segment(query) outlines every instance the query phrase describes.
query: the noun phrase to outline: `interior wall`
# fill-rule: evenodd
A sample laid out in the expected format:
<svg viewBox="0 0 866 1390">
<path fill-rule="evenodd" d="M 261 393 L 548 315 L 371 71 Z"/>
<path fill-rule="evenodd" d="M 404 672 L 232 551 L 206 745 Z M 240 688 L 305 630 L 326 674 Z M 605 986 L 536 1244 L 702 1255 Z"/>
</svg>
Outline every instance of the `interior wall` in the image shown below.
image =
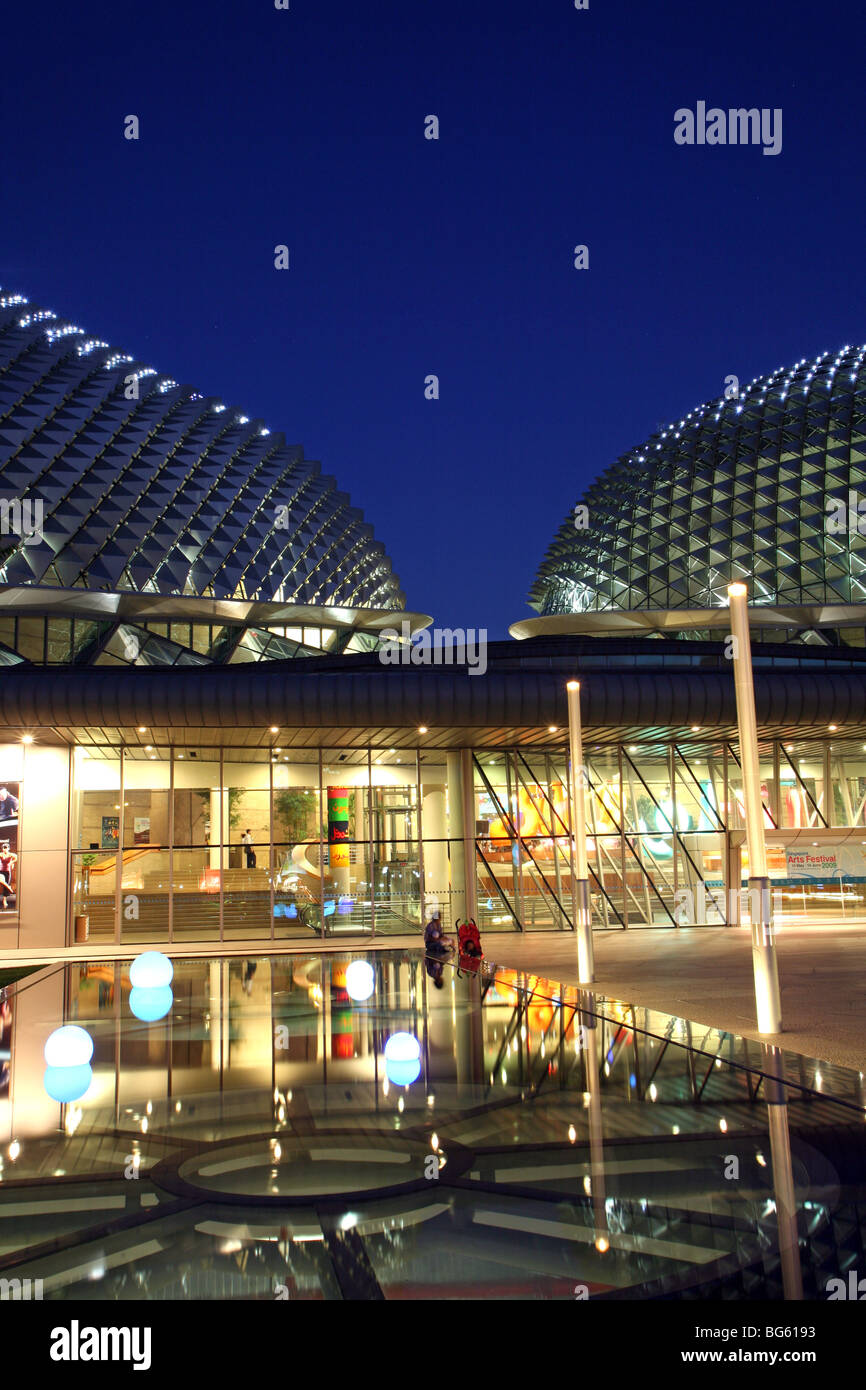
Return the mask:
<svg viewBox="0 0 866 1390">
<path fill-rule="evenodd" d="M 70 748 L 34 745 L 25 746 L 22 785 L 20 843 L 24 850 L 19 860 L 19 927 L 17 944 L 21 947 L 62 947 L 66 940 L 68 864 L 67 846 L 69 818 Z"/>
</svg>

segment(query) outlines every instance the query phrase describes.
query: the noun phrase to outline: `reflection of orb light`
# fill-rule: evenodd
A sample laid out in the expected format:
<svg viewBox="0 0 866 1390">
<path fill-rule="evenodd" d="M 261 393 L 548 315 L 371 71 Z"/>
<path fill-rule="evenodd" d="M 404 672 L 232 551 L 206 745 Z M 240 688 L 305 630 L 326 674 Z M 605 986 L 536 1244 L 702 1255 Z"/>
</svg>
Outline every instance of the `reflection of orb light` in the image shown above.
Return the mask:
<svg viewBox="0 0 866 1390">
<path fill-rule="evenodd" d="M 495 976 L 494 987 L 496 992 L 503 1001 L 512 1006 L 516 1006 L 519 998 L 518 992 L 515 987 L 517 980 L 517 971 L 510 970 L 500 972 Z"/>
<path fill-rule="evenodd" d="M 78 1068 L 86 1066 L 90 1061 L 93 1054 L 93 1041 L 86 1030 L 76 1025 L 66 1025 L 55 1030 L 50 1034 L 44 1045 L 44 1060 L 49 1068 Z"/>
<path fill-rule="evenodd" d="M 129 971 L 131 986 L 149 989 L 169 986 L 173 977 L 173 965 L 169 958 L 159 951 L 150 951 L 142 954 L 133 960 Z"/>
<path fill-rule="evenodd" d="M 44 1086 L 47 1093 L 54 1100 L 63 1103 L 70 1103 L 83 1097 L 89 1088 L 93 1078 L 92 1067 L 88 1064 L 77 1065 L 49 1065 L 44 1074 Z"/>
<path fill-rule="evenodd" d="M 173 992 L 169 984 L 161 987 L 153 988 L 134 987 L 130 992 L 129 999 L 129 1006 L 132 1013 L 138 1018 L 143 1021 L 151 1022 L 161 1020 L 170 1010 L 173 1003 Z"/>
<path fill-rule="evenodd" d="M 398 1086 L 408 1086 L 416 1080 L 420 1074 L 421 1067 L 420 1060 L 395 1062 L 386 1059 L 385 1067 L 387 1076 L 392 1083 Z"/>
<path fill-rule="evenodd" d="M 421 1069 L 420 1060 L 420 1044 L 413 1035 L 405 1032 L 399 1032 L 392 1035 L 386 1042 L 384 1050 L 386 1075 L 394 1085 L 405 1086 L 412 1084 L 418 1077 Z"/>
<path fill-rule="evenodd" d="M 529 1005 L 528 1014 L 530 1026 L 542 1034 L 547 1032 L 553 1020 L 554 1012 L 552 1006 L 546 1003 L 534 1004 Z"/>
<path fill-rule="evenodd" d="M 375 975 L 372 967 L 366 960 L 356 960 L 351 962 L 346 971 L 345 980 L 345 987 L 350 997 L 354 1000 L 360 1002 L 367 1000 L 373 992 L 375 985 Z"/>
</svg>

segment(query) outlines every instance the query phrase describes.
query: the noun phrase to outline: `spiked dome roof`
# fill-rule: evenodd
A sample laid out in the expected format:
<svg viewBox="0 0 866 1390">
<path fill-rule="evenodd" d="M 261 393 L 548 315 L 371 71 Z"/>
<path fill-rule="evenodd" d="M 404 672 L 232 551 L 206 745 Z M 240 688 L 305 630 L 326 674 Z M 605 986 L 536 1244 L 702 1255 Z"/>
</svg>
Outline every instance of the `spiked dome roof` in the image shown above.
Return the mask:
<svg viewBox="0 0 866 1390">
<path fill-rule="evenodd" d="M 848 508 L 850 491 L 866 502 L 866 347 L 846 347 L 756 379 L 731 398 L 703 404 L 615 461 L 580 498 L 588 513 L 586 529 L 577 529 L 577 514 L 567 517 L 546 553 L 529 596 L 540 615 L 726 607 L 728 582 L 741 578 L 749 584 L 750 604 L 774 606 L 861 605 L 866 603 L 866 538 L 854 524 L 827 525 L 832 509 Z"/>
<path fill-rule="evenodd" d="M 11 534 L 0 535 L 0 584 L 31 584 L 359 608 L 402 609 L 405 600 L 385 550 L 346 493 L 296 446 L 244 414 L 171 379 L 19 295 L 0 291 L 0 497 L 42 506 L 41 533 L 24 538 Z"/>
</svg>

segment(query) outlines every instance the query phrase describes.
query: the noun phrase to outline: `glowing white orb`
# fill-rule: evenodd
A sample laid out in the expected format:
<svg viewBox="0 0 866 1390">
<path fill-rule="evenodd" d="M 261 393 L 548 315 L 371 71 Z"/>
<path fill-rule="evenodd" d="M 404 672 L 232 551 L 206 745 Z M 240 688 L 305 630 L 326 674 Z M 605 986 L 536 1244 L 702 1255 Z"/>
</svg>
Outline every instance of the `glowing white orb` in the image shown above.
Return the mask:
<svg viewBox="0 0 866 1390">
<path fill-rule="evenodd" d="M 77 1067 L 86 1066 L 90 1061 L 93 1054 L 93 1040 L 86 1030 L 76 1025 L 65 1025 L 53 1031 L 45 1042 L 43 1053 L 46 1064 L 51 1068 Z"/>
<path fill-rule="evenodd" d="M 346 971 L 346 989 L 350 997 L 357 1002 L 363 1002 L 371 996 L 375 987 L 375 975 L 372 967 L 366 960 L 356 960 L 351 962 Z"/>
<path fill-rule="evenodd" d="M 133 987 L 150 988 L 159 988 L 170 985 L 173 977 L 173 965 L 169 958 L 159 951 L 150 951 L 142 954 L 133 960 L 130 969 L 130 981 Z"/>
<path fill-rule="evenodd" d="M 396 1062 L 417 1061 L 420 1057 L 421 1049 L 417 1038 L 413 1035 L 406 1032 L 397 1032 L 389 1037 L 385 1044 L 384 1053 L 386 1060 Z"/>
</svg>

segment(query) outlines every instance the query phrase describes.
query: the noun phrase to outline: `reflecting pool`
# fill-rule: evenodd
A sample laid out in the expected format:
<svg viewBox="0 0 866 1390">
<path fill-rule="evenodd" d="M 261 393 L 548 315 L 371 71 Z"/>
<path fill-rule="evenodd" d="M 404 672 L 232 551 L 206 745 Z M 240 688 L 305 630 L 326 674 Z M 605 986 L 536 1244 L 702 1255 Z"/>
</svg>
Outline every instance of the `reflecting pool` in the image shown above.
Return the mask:
<svg viewBox="0 0 866 1390">
<path fill-rule="evenodd" d="M 466 973 L 412 951 L 370 950 L 363 953 L 205 958 L 146 961 L 130 974 L 130 962 L 81 962 L 46 968 L 0 993 L 0 1277 L 38 1281 L 44 1299 L 793 1299 L 825 1298 L 828 1278 L 846 1277 L 863 1247 L 866 1095 L 862 1075 L 506 968 Z"/>
</svg>

